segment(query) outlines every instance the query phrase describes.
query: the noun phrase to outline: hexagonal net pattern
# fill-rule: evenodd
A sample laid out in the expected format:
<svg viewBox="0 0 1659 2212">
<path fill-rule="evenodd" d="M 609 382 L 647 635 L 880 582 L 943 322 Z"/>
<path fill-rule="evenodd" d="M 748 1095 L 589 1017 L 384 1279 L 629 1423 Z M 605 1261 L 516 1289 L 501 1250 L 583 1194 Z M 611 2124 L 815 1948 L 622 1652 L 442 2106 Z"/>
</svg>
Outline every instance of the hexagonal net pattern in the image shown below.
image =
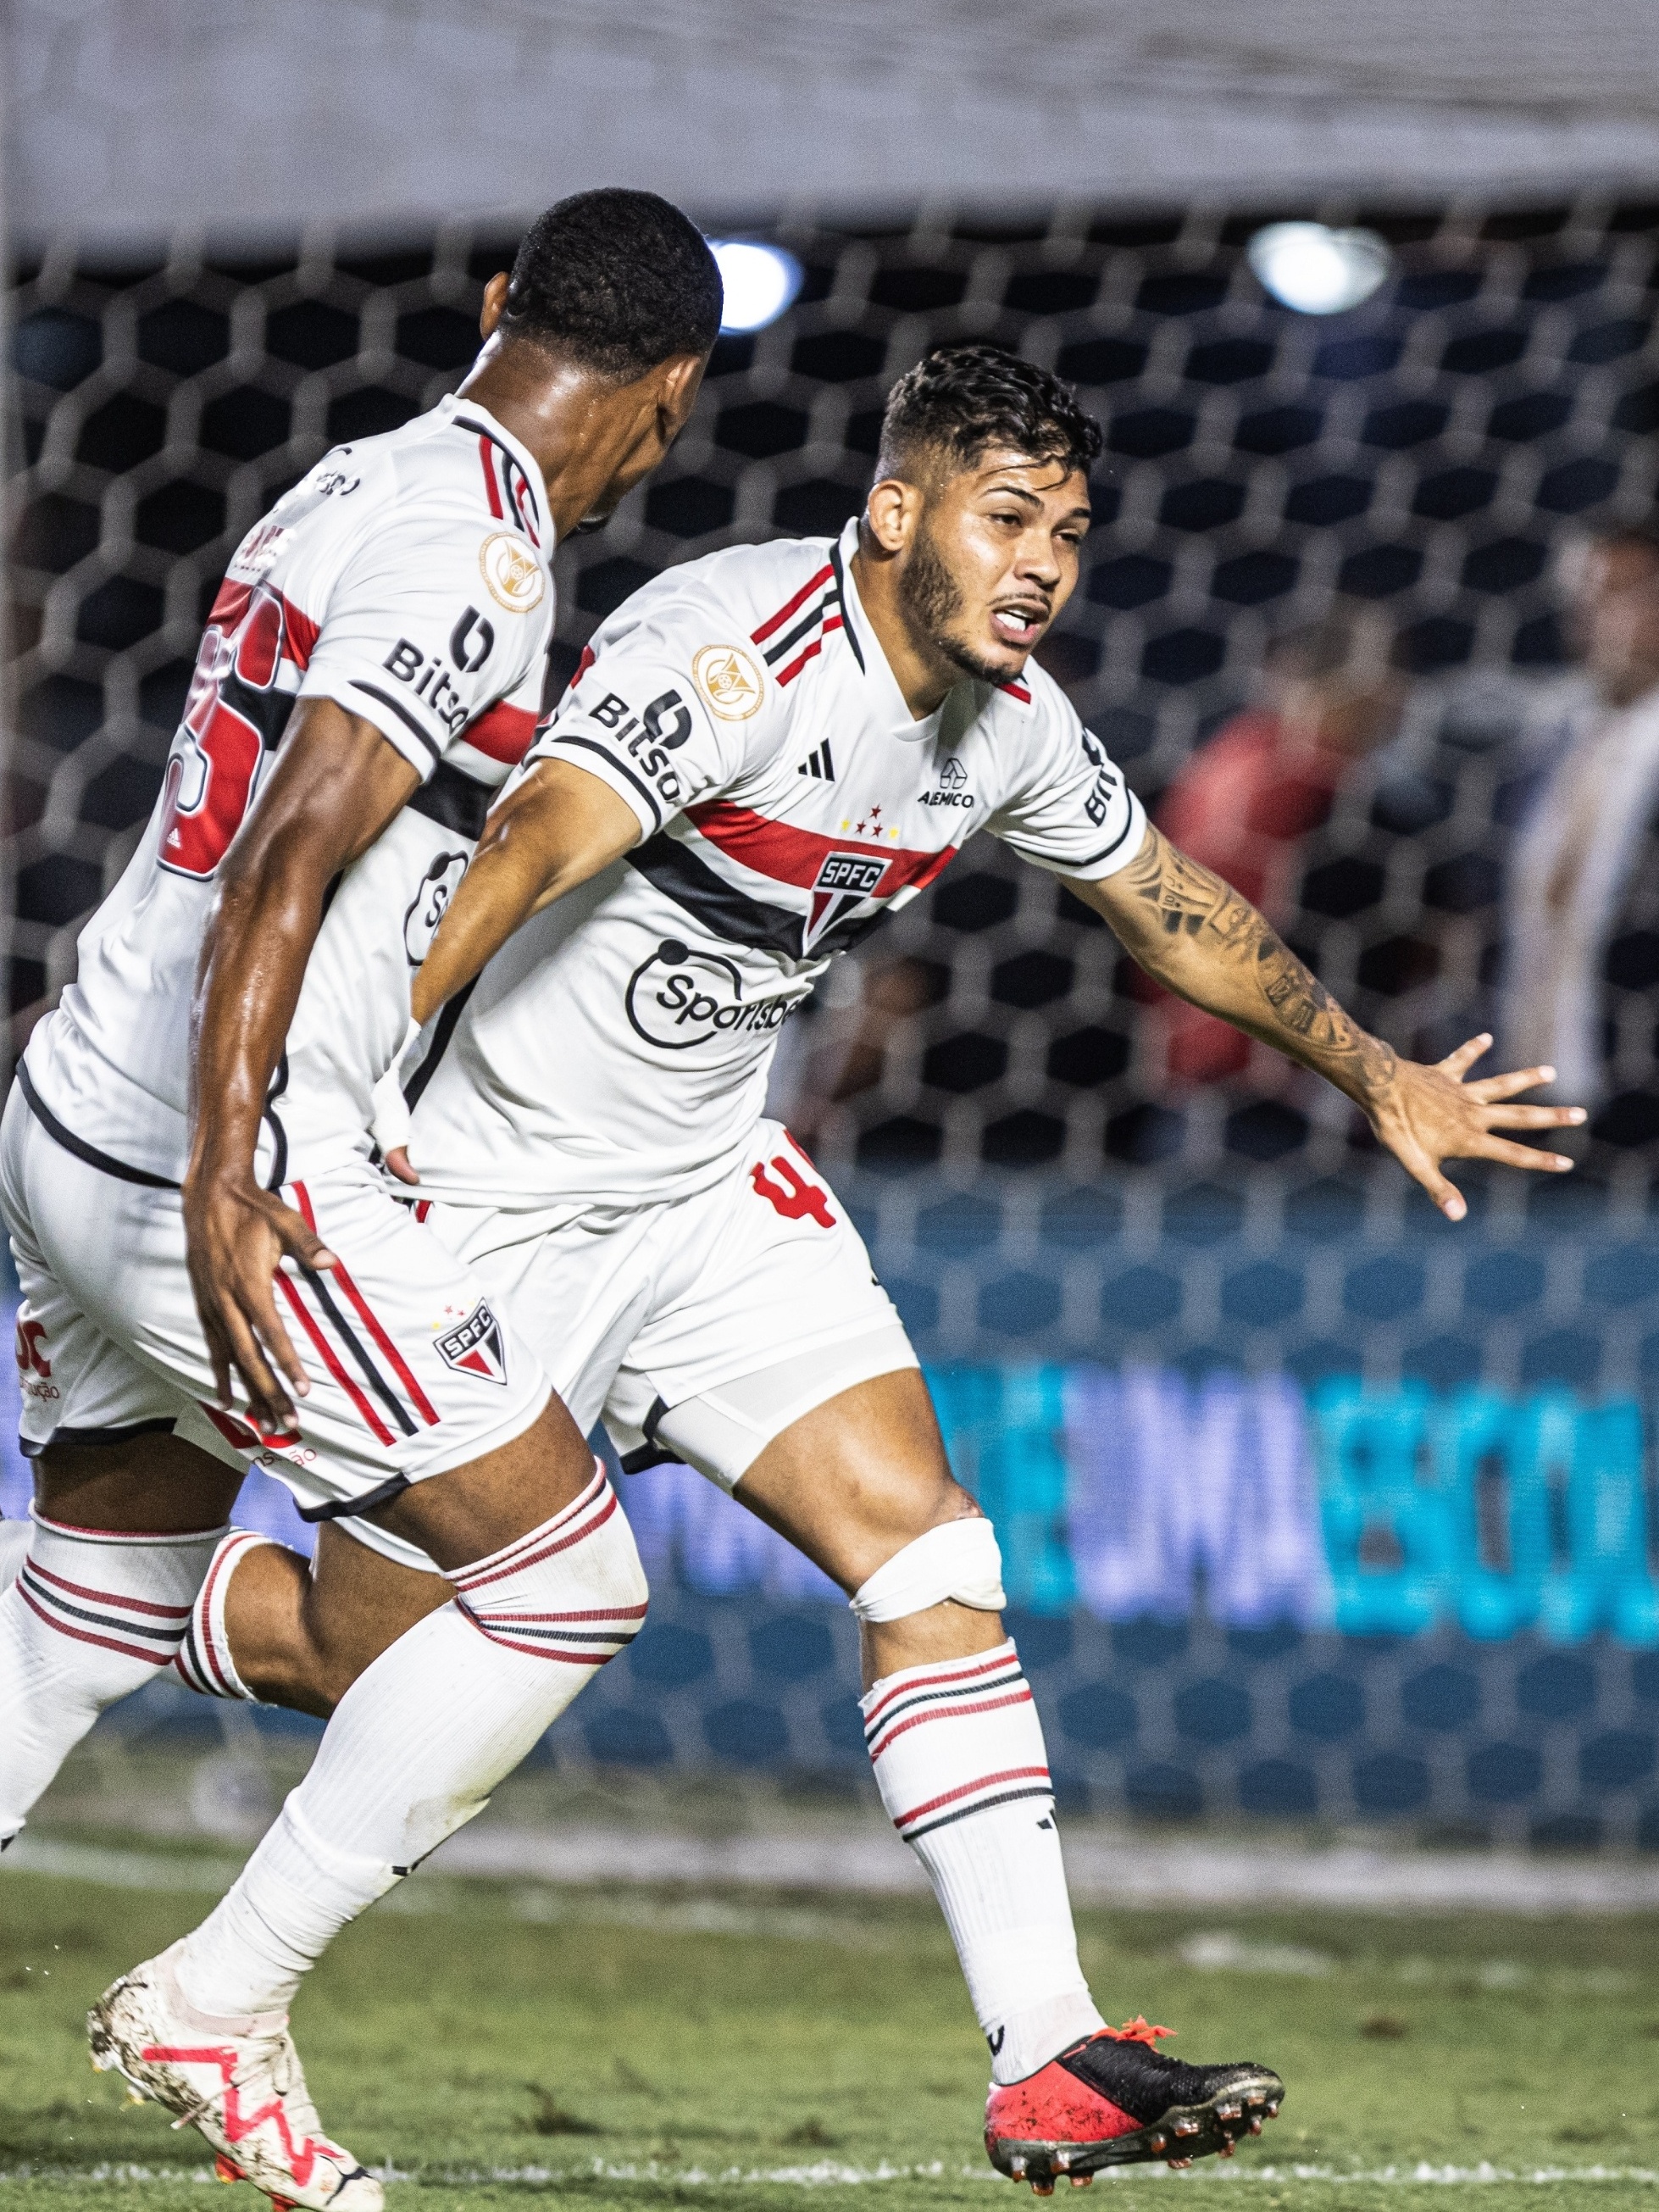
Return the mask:
<svg viewBox="0 0 1659 2212">
<path fill-rule="evenodd" d="M 1085 577 L 1044 657 L 1148 799 L 1249 690 L 1267 634 L 1355 600 L 1384 607 L 1420 682 L 1405 737 L 1350 787 L 1308 847 L 1290 938 L 1358 1014 L 1405 1048 L 1436 1048 L 1487 1015 L 1501 871 L 1514 793 L 1504 763 L 1518 698 L 1561 659 L 1547 572 L 1553 543 L 1577 521 L 1644 517 L 1652 503 L 1659 391 L 1651 330 L 1659 208 L 1589 200 L 1553 208 L 1364 213 L 1395 248 L 1395 276 L 1365 307 L 1331 320 L 1293 315 L 1266 297 L 1244 261 L 1260 213 L 1067 211 L 1003 229 L 933 216 L 876 230 L 790 223 L 772 232 L 805 266 L 796 307 L 760 335 L 721 341 L 696 420 L 667 465 L 608 526 L 562 552 L 559 652 L 572 664 L 594 622 L 665 564 L 775 532 L 831 532 L 860 504 L 888 383 L 933 342 L 982 336 L 1014 346 L 1074 380 L 1107 427 Z M 452 388 L 472 356 L 481 289 L 514 241 L 456 232 L 373 251 L 312 239 L 253 262 L 181 249 L 161 264 L 108 269 L 64 250 L 18 272 L 12 311 L 22 470 L 10 487 L 14 728 L 6 847 L 15 891 L 9 1000 L 19 1035 L 71 971 L 75 927 L 118 875 L 153 801 L 205 610 L 240 533 L 331 443 L 391 428 Z M 1049 878 L 1018 867 L 987 839 L 872 945 L 866 960 L 918 959 L 930 1003 L 896 1029 L 874 1079 L 825 1119 L 820 1148 L 843 1171 L 933 1165 L 952 1177 L 1041 1166 L 1081 1185 L 1112 1160 L 1162 1183 L 1258 1169 L 1281 1188 L 1367 1173 L 1341 1101 L 1218 1085 L 1187 1100 L 1167 1096 L 1143 1042 L 1132 980 L 1109 934 Z M 1654 1026 L 1645 970 L 1631 988 L 1633 1109 L 1602 1149 L 1644 1181 Z"/>
</svg>

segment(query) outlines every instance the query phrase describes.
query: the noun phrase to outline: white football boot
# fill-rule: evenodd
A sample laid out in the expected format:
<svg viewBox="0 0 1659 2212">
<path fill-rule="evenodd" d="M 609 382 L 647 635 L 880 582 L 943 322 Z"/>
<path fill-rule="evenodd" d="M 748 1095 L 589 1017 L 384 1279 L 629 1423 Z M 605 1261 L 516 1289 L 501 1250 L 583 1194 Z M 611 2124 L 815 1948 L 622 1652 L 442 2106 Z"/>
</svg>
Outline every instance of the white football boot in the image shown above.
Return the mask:
<svg viewBox="0 0 1659 2212">
<path fill-rule="evenodd" d="M 193 2125 L 214 2148 L 222 2180 L 246 2179 L 270 2196 L 275 2206 L 313 2208 L 319 2212 L 383 2212 L 384 2190 L 352 2155 L 324 2136 L 283 2013 L 255 2015 L 228 2022 L 201 2014 L 183 1997 L 173 1970 L 180 1943 L 123 1976 L 106 1991 L 87 2017 L 94 2067 L 119 2071 L 140 2099 L 152 2100 L 176 2115 L 175 2126 Z"/>
</svg>

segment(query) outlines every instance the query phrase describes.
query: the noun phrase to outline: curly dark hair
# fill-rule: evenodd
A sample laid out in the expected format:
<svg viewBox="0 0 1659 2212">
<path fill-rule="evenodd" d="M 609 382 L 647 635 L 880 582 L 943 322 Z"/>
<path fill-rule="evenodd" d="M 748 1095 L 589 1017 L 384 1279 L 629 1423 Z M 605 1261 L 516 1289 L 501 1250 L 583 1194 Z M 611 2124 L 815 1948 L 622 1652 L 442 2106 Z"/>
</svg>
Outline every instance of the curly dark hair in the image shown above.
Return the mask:
<svg viewBox="0 0 1659 2212">
<path fill-rule="evenodd" d="M 677 354 L 708 354 L 718 336 L 723 307 L 723 283 L 708 241 L 681 210 L 653 192 L 607 187 L 568 197 L 540 216 L 528 231 L 516 254 L 501 327 L 505 334 L 565 354 L 600 374 L 631 380 Z"/>
<path fill-rule="evenodd" d="M 991 447 L 1006 447 L 1037 460 L 1060 460 L 1085 474 L 1103 447 L 1102 428 L 1079 404 L 1073 389 L 1050 372 L 990 343 L 970 343 L 937 347 L 897 381 L 890 395 L 884 416 L 878 464 L 879 476 L 914 477 L 918 468 L 943 456 L 960 468 L 970 466 Z"/>
</svg>

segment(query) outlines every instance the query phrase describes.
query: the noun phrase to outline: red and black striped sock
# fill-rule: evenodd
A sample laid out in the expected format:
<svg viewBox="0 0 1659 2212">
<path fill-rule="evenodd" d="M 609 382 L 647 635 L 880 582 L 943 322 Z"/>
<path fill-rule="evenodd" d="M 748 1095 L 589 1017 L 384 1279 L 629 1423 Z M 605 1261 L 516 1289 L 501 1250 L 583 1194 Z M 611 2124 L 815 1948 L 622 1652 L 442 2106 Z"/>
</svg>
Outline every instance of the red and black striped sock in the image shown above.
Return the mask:
<svg viewBox="0 0 1659 2212">
<path fill-rule="evenodd" d="M 222 1530 L 186 1534 L 124 1534 L 73 1527 L 36 1516 L 33 1535 L 14 1581 L 0 1595 L 0 1710 L 6 1720 L 0 1739 L 0 1841 L 15 1833 L 69 1753 L 106 1707 L 134 1692 L 172 1664 L 185 1633 L 190 1611 Z"/>
<path fill-rule="evenodd" d="M 1073 2041 L 1102 2026 L 1079 1966 L 1054 1817 L 1053 1791 L 1041 1723 L 1012 1639 L 987 1652 L 908 1668 L 878 1680 L 861 1701 L 866 1741 L 883 1802 L 898 1832 L 918 1852 L 944 1911 L 993 2059 L 994 2080 L 1011 2082 L 1035 2071 Z"/>
</svg>

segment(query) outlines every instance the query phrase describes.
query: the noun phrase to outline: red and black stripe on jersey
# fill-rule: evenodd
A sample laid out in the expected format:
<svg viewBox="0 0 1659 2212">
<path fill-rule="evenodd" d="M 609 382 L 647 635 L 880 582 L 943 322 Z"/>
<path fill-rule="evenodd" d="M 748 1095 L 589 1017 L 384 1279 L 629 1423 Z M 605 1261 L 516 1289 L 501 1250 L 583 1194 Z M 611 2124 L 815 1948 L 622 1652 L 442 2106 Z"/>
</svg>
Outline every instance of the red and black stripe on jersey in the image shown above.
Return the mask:
<svg viewBox="0 0 1659 2212">
<path fill-rule="evenodd" d="M 512 450 L 488 424 L 459 412 L 454 418 L 455 426 L 477 436 L 489 510 L 494 518 L 521 529 L 539 550 L 541 513 L 534 486 Z"/>
<path fill-rule="evenodd" d="M 874 847 L 854 839 L 834 839 L 720 800 L 689 808 L 684 818 L 703 840 L 750 873 L 799 890 L 816 890 L 832 857 L 868 857 L 883 872 L 855 905 L 880 901 L 873 914 L 848 913 L 815 935 L 814 916 L 756 896 L 708 865 L 688 842 L 661 831 L 629 854 L 630 865 L 713 934 L 730 942 L 797 959 L 848 950 L 878 927 L 896 894 L 909 887 L 918 891 L 931 884 L 955 855 L 954 845 L 931 852 Z"/>
<path fill-rule="evenodd" d="M 787 601 L 750 633 L 751 641 L 760 647 L 780 689 L 787 686 L 823 649 L 824 639 L 833 632 L 842 631 L 861 669 L 865 659 L 854 628 L 847 620 L 842 558 L 839 545 L 834 545 L 827 559 Z"/>
<path fill-rule="evenodd" d="M 825 635 L 845 628 L 838 571 L 833 563 L 827 562 L 778 609 L 751 633 L 751 641 L 760 647 L 780 688 L 787 686 L 822 649 Z"/>
</svg>

